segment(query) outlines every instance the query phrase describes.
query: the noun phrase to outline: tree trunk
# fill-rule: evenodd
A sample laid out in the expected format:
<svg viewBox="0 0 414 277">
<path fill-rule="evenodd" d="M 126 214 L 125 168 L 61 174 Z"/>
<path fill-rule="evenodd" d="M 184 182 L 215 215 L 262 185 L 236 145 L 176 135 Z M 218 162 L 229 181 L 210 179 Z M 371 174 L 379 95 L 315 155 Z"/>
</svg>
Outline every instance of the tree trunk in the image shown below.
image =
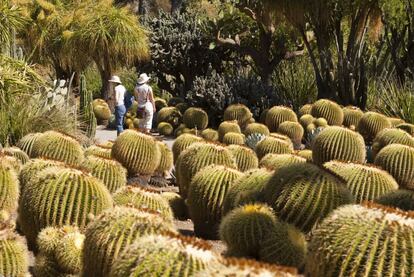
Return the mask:
<svg viewBox="0 0 414 277">
<path fill-rule="evenodd" d="M 103 69 L 99 69 L 102 84 L 101 91 L 101 98 L 105 100 L 108 104 L 112 112 L 114 111 L 115 105 L 115 99 L 111 84 L 107 81 L 111 78 L 112 75 L 110 71 Z"/>
</svg>

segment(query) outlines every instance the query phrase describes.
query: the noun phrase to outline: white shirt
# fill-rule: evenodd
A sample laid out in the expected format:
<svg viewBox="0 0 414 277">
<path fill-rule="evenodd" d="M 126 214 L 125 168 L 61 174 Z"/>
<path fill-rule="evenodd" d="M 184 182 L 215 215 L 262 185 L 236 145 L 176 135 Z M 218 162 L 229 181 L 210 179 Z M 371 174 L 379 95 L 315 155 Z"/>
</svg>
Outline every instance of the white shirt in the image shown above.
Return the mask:
<svg viewBox="0 0 414 277">
<path fill-rule="evenodd" d="M 120 84 L 115 87 L 115 94 L 116 106 L 119 106 L 124 105 L 124 97 L 126 92 L 126 88 L 122 85 Z"/>
<path fill-rule="evenodd" d="M 149 96 L 151 92 L 152 94 L 152 89 L 149 85 L 145 84 L 141 84 L 143 85 L 137 85 L 135 88 L 135 98 L 139 105 L 142 106 L 146 104 L 149 100 Z"/>
</svg>

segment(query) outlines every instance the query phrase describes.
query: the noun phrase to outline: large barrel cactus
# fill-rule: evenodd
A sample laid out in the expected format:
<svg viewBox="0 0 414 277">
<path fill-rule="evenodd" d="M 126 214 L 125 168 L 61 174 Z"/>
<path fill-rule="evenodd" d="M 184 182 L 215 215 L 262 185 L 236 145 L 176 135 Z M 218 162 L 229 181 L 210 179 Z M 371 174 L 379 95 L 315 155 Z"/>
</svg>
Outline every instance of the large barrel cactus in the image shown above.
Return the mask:
<svg viewBox="0 0 414 277">
<path fill-rule="evenodd" d="M 34 155 L 33 150 L 34 145 L 36 141 L 42 134 L 43 133 L 29 133 L 19 140 L 19 141 L 16 146 L 23 150 L 29 157 L 33 158 Z"/>
<path fill-rule="evenodd" d="M 93 176 L 102 181 L 104 185 L 108 188 L 109 192 L 112 193 L 122 187 L 126 185 L 127 181 L 127 170 L 118 162 L 114 160 L 110 159 L 93 156 L 88 156 L 83 163 L 83 167 L 87 169 Z"/>
<path fill-rule="evenodd" d="M 208 141 L 213 141 L 211 142 L 218 141 L 218 131 L 210 128 L 206 129 L 201 132 L 201 137 Z"/>
<path fill-rule="evenodd" d="M 156 234 L 168 231 L 175 232 L 171 221 L 158 215 L 144 211 L 131 208 L 117 207 L 106 211 L 96 218 L 86 229 L 83 256 L 83 268 L 81 276 L 86 277 L 92 276 L 96 277 L 111 276 L 110 271 L 113 263 L 124 249 L 135 243 L 137 240 L 146 235 Z"/>
<path fill-rule="evenodd" d="M 194 227 L 195 233 L 199 236 L 212 239 L 217 238 L 217 232 L 223 214 L 222 209 L 224 199 L 228 190 L 232 187 L 234 180 L 242 176 L 242 173 L 234 169 L 223 166 L 212 165 L 203 169 L 195 175 L 189 188 L 187 202 L 189 209 L 190 216 L 194 223 Z"/>
<path fill-rule="evenodd" d="M 165 107 L 158 111 L 157 118 L 157 125 L 162 122 L 166 122 L 170 124 L 175 128 L 176 127 L 181 123 L 182 119 L 182 115 L 180 111 L 177 108 L 173 107 Z"/>
<path fill-rule="evenodd" d="M 143 175 L 150 175 L 154 173 L 160 163 L 161 153 L 155 139 L 150 136 L 144 134 L 134 130 L 126 130 L 117 138 L 112 148 L 111 155 L 125 167 L 130 175 L 140 174 Z"/>
<path fill-rule="evenodd" d="M 266 135 L 264 136 L 268 136 L 270 133 L 270 132 L 267 126 L 263 124 L 259 123 L 251 123 L 247 125 L 244 131 L 244 133 L 246 136 L 246 137 L 252 134 L 257 134 L 255 133 Z"/>
<path fill-rule="evenodd" d="M 349 188 L 357 203 L 362 203 L 365 201 L 371 201 L 383 195 L 398 189 L 398 184 L 389 173 L 375 166 L 351 163 L 336 161 L 330 161 L 332 162 L 325 163 L 324 166 L 344 179 L 348 188 Z"/>
<path fill-rule="evenodd" d="M 169 136 L 171 136 L 173 134 L 174 130 L 174 128 L 170 123 L 166 122 L 160 122 L 157 127 L 157 130 L 160 135 Z"/>
<path fill-rule="evenodd" d="M 359 122 L 356 130 L 364 137 L 366 144 L 371 144 L 374 139 L 380 131 L 386 128 L 391 128 L 391 124 L 387 117 L 384 115 L 374 112 L 368 112 L 363 115 Z"/>
<path fill-rule="evenodd" d="M 333 126 L 333 125 L 340 126 L 341 126 L 344 120 L 344 114 L 342 108 L 336 103 L 327 99 L 321 99 L 317 101 L 312 105 L 311 114 L 312 116 L 316 118 L 323 118 L 327 120 L 328 125 Z"/>
<path fill-rule="evenodd" d="M 372 145 L 372 151 L 374 159 L 376 157 L 375 156 L 379 153 L 381 149 L 390 144 L 396 143 L 397 144 L 408 145 L 406 146 L 414 147 L 414 138 L 406 132 L 404 130 L 393 128 L 388 128 L 379 132 L 375 138 Z"/>
<path fill-rule="evenodd" d="M 390 144 L 382 149 L 377 155 L 375 159 L 375 164 L 379 166 L 390 173 L 395 179 L 399 185 L 403 188 L 414 189 L 414 148 L 405 145 L 397 144 Z"/>
<path fill-rule="evenodd" d="M 224 135 L 222 142 L 227 145 L 244 145 L 245 143 L 245 136 L 242 134 L 241 133 L 229 132 Z"/>
<path fill-rule="evenodd" d="M 92 145 L 87 148 L 84 150 L 85 157 L 92 155 L 105 158 L 111 158 L 111 152 L 112 146 L 102 145 Z"/>
<path fill-rule="evenodd" d="M 177 160 L 179 155 L 186 149 L 193 144 L 198 142 L 202 142 L 204 140 L 203 139 L 194 135 L 190 134 L 184 134 L 180 136 L 175 140 L 172 148 L 174 161 L 175 163 Z"/>
<path fill-rule="evenodd" d="M 156 173 L 163 175 L 167 175 L 170 172 L 174 165 L 173 157 L 173 153 L 166 144 L 166 143 L 159 141 L 157 141 L 161 154 L 161 159 L 159 165 L 156 170 Z"/>
<path fill-rule="evenodd" d="M 98 122 L 99 123 L 101 123 L 103 121 L 109 120 L 112 114 L 110 109 L 109 106 L 105 100 L 101 99 L 94 99 L 92 103 L 93 111 Z"/>
<path fill-rule="evenodd" d="M 0 150 L 3 154 L 17 158 L 22 164 L 23 165 L 29 161 L 30 159 L 29 157 L 24 151 L 17 147 L 7 147 Z"/>
<path fill-rule="evenodd" d="M 324 129 L 315 139 L 312 146 L 313 160 L 314 163 L 321 165 L 326 162 L 332 160 L 338 160 L 356 162 L 362 163 L 365 162 L 366 154 L 365 144 L 361 135 L 351 130 L 336 126 L 332 126 Z"/>
<path fill-rule="evenodd" d="M 375 202 L 380 204 L 382 205 L 394 207 L 405 211 L 414 211 L 414 191 L 412 190 L 400 189 L 391 192 L 382 196 L 375 200 Z"/>
<path fill-rule="evenodd" d="M 292 154 L 271 154 L 273 153 L 265 155 L 261 160 L 260 163 L 260 167 L 266 168 L 270 170 L 277 171 L 281 168 L 288 165 L 298 163 L 306 163 L 307 161 L 306 159 L 298 155 Z"/>
<path fill-rule="evenodd" d="M 0 276 L 15 277 L 19 277 L 28 276 L 29 268 L 29 252 L 23 238 L 22 238 L 7 228 L 1 231 L 0 242 Z"/>
<path fill-rule="evenodd" d="M 279 154 L 288 154 L 293 152 L 293 144 L 289 141 L 288 143 L 284 140 L 269 136 L 259 142 L 256 146 L 255 150 L 259 159 L 262 159 L 265 155 L 270 153 Z"/>
<path fill-rule="evenodd" d="M 310 232 L 313 227 L 333 210 L 338 207 L 345 204 L 353 203 L 353 199 L 352 195 L 346 186 L 344 180 L 324 169 L 310 163 L 299 163 L 290 165 L 282 168 L 272 176 L 265 187 L 264 193 L 266 202 L 274 209 L 280 219 L 294 225 L 304 232 Z"/>
<path fill-rule="evenodd" d="M 251 169 L 259 167 L 258 166 L 259 162 L 257 157 L 254 151 L 249 148 L 244 146 L 235 145 L 231 145 L 227 147 L 226 148 L 230 151 L 239 171 L 244 172 Z"/>
<path fill-rule="evenodd" d="M 18 204 L 19 192 L 19 183 L 18 176 L 16 172 L 10 164 L 6 161 L 0 160 L 0 189 L 1 187 L 0 194 L 0 210 L 8 212 L 15 212 L 17 208 Z"/>
<path fill-rule="evenodd" d="M 303 136 L 304 134 L 304 130 L 302 126 L 297 122 L 285 121 L 279 125 L 277 132 L 284 135 L 288 136 L 292 141 L 295 144 L 300 144 Z"/>
<path fill-rule="evenodd" d="M 238 121 L 225 121 L 221 123 L 218 128 L 219 141 L 221 141 L 222 142 L 225 135 L 226 134 L 230 132 L 239 133 L 241 133 L 241 131 L 240 127 L 237 122 Z"/>
<path fill-rule="evenodd" d="M 336 210 L 313 232 L 311 241 L 309 245 L 309 253 L 306 264 L 306 276 L 314 277 L 360 276 L 412 276 L 414 269 L 413 259 L 414 251 L 414 219 L 412 214 L 374 204 L 368 204 L 363 206 L 357 205 L 347 205 Z"/>
<path fill-rule="evenodd" d="M 191 107 L 186 110 L 183 116 L 183 122 L 187 127 L 191 129 L 195 128 L 198 130 L 203 130 L 208 127 L 208 122 L 209 122 L 207 113 L 202 109 L 201 108 L 197 108 Z"/>
<path fill-rule="evenodd" d="M 36 140 L 33 147 L 33 157 L 39 157 L 48 158 L 61 161 L 71 165 L 79 166 L 82 163 L 84 154 L 81 146 L 77 140 L 65 134 L 59 132 L 53 131 L 47 131 Z"/>
<path fill-rule="evenodd" d="M 231 121 L 236 120 L 238 123 L 242 128 L 248 124 L 249 122 L 253 117 L 253 115 L 249 109 L 249 108 L 242 104 L 235 104 L 228 106 L 224 112 L 223 119 L 226 121 Z"/>
<path fill-rule="evenodd" d="M 412 124 L 406 123 L 402 123 L 404 124 L 400 124 L 396 126 L 396 128 L 403 130 L 410 134 L 412 136 L 414 136 L 414 125 Z"/>
<path fill-rule="evenodd" d="M 33 183 L 26 184 L 20 200 L 19 211 L 19 222 L 21 229 L 31 244 L 35 243 L 37 235 L 41 229 L 51 226 L 76 225 L 83 229 L 90 220 L 90 215 L 97 215 L 103 211 L 113 206 L 113 202 L 110 193 L 103 183 L 88 173 L 76 169 L 57 167 L 51 167 L 43 170 Z"/>
<path fill-rule="evenodd" d="M 297 117 L 293 110 L 289 108 L 281 106 L 276 106 L 274 107 L 273 107 L 267 112 L 266 117 L 266 124 L 270 131 L 272 132 L 276 132 L 280 124 L 286 121 L 298 122 Z"/>
<path fill-rule="evenodd" d="M 343 125 L 346 127 L 351 128 L 355 128 L 357 127 L 360 120 L 363 117 L 364 113 L 357 107 L 352 106 L 348 106 L 343 108 L 344 118 Z"/>
</svg>

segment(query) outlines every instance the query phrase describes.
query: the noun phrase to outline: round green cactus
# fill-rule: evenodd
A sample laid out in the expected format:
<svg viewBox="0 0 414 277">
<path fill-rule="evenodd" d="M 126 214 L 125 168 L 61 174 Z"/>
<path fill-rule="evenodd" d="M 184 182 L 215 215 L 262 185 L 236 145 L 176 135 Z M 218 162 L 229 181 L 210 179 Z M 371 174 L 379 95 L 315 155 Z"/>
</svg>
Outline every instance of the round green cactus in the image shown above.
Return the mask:
<svg viewBox="0 0 414 277">
<path fill-rule="evenodd" d="M 218 131 L 210 128 L 206 129 L 201 132 L 201 137 L 208 141 L 214 142 L 219 140 Z"/>
<path fill-rule="evenodd" d="M 180 124 L 174 131 L 174 136 L 178 137 L 177 138 L 183 134 L 183 130 L 186 129 L 188 129 L 185 124 Z"/>
<path fill-rule="evenodd" d="M 236 120 L 241 127 L 246 126 L 249 122 L 252 119 L 253 115 L 247 106 L 246 106 L 242 104 L 235 104 L 228 106 L 224 112 L 223 120 L 228 121 L 232 121 Z"/>
<path fill-rule="evenodd" d="M 242 172 L 244 172 L 254 168 L 257 168 L 259 163 L 258 159 L 254 151 L 249 148 L 243 146 L 235 145 L 231 145 L 226 147 L 231 153 L 234 160 L 237 165 L 237 169 Z"/>
<path fill-rule="evenodd" d="M 371 165 L 367 165 L 343 162 L 335 161 L 330 161 L 332 162 L 325 163 L 324 166 L 345 180 L 347 186 L 353 195 L 357 203 L 362 203 L 365 201 L 371 201 L 383 195 L 398 189 L 398 185 L 394 178 L 385 171 Z"/>
<path fill-rule="evenodd" d="M 312 123 L 314 124 L 316 128 L 321 127 L 325 127 L 329 126 L 328 122 L 325 118 L 319 117 L 321 118 L 315 118 Z"/>
<path fill-rule="evenodd" d="M 349 128 L 353 125 L 355 129 L 357 127 L 360 120 L 363 116 L 364 114 L 358 107 L 352 106 L 348 106 L 343 108 L 344 118 L 343 124 L 344 126 Z"/>
<path fill-rule="evenodd" d="M 412 214 L 375 204 L 367 204 L 363 205 L 347 205 L 336 210 L 327 218 L 323 221 L 313 233 L 309 246 L 309 254 L 306 263 L 306 276 L 328 276 L 410 276 L 414 271 L 414 266 L 412 259 L 414 252 L 413 234 L 414 230 L 414 219 Z"/>
<path fill-rule="evenodd" d="M 265 155 L 260 161 L 260 162 L 259 166 L 268 169 L 268 170 L 277 171 L 281 168 L 288 165 L 298 163 L 306 163 L 307 161 L 306 159 L 298 155 L 292 154 L 273 154 L 272 153 Z"/>
<path fill-rule="evenodd" d="M 87 148 L 84 150 L 85 157 L 92 155 L 104 158 L 111 158 L 111 152 L 112 146 L 98 145 L 92 145 Z"/>
<path fill-rule="evenodd" d="M 222 209 L 224 199 L 228 190 L 232 187 L 234 180 L 242 176 L 242 173 L 237 170 L 218 165 L 212 165 L 203 169 L 196 174 L 192 180 L 191 185 L 189 186 L 187 203 L 189 208 L 189 214 L 194 223 L 194 230 L 197 235 L 206 238 L 216 238 L 219 225 L 223 214 Z"/>
<path fill-rule="evenodd" d="M 130 175 L 138 174 L 145 175 L 150 175 L 154 173 L 160 163 L 161 157 L 161 153 L 155 139 L 152 137 L 134 130 L 126 130 L 117 138 L 112 148 L 111 155 L 125 167 Z"/>
<path fill-rule="evenodd" d="M 379 132 L 375 138 L 372 145 L 372 151 L 373 157 L 375 160 L 375 156 L 379 153 L 381 149 L 390 144 L 396 143 L 397 144 L 408 145 L 406 146 L 414 147 L 414 138 L 406 132 L 404 130 L 392 128 L 386 128 Z"/>
<path fill-rule="evenodd" d="M 265 155 L 270 153 L 279 154 L 288 154 L 293 152 L 293 146 L 291 142 L 287 142 L 284 140 L 269 136 L 259 142 L 256 146 L 256 152 L 259 159 L 262 159 Z"/>
<path fill-rule="evenodd" d="M 183 115 L 185 112 L 189 107 L 190 106 L 186 103 L 179 103 L 175 106 Z"/>
<path fill-rule="evenodd" d="M 305 114 L 300 117 L 299 122 L 305 130 L 310 124 L 312 124 L 315 119 L 312 115 L 308 114 Z"/>
<path fill-rule="evenodd" d="M 165 122 L 160 122 L 157 127 L 158 132 L 160 135 L 169 136 L 173 134 L 174 130 L 173 126 L 169 123 Z"/>
<path fill-rule="evenodd" d="M 245 134 L 247 138 L 247 136 L 258 133 L 258 134 L 262 134 L 266 136 L 270 135 L 270 132 L 267 126 L 263 124 L 259 123 L 251 123 L 247 125 L 244 131 L 244 135 Z"/>
<path fill-rule="evenodd" d="M 375 202 L 382 205 L 389 206 L 400 209 L 400 210 L 409 211 L 413 211 L 414 209 L 414 191 L 412 190 L 399 189 L 391 192 L 382 196 L 375 200 Z"/>
<path fill-rule="evenodd" d="M 173 97 L 169 99 L 168 102 L 168 106 L 173 107 L 174 107 L 180 103 L 185 103 L 185 100 L 183 98 L 179 97 Z"/>
<path fill-rule="evenodd" d="M 0 209 L 11 213 L 16 211 L 18 205 L 19 191 L 19 182 L 17 173 L 9 163 L 4 161 L 0 159 L 0 185 L 1 189 L 0 198 Z"/>
<path fill-rule="evenodd" d="M 109 276 L 113 261 L 117 259 L 121 252 L 142 237 L 146 235 L 157 234 L 167 231 L 175 232 L 172 222 L 165 218 L 156 214 L 141 210 L 131 208 L 119 207 L 115 208 L 104 212 L 88 225 L 85 234 L 86 237 L 84 243 L 82 264 L 83 262 L 82 277 L 91 276 L 98 277 Z"/>
<path fill-rule="evenodd" d="M 42 134 L 43 133 L 30 133 L 20 139 L 16 146 L 25 152 L 29 157 L 33 158 L 33 147 L 36 141 Z"/>
<path fill-rule="evenodd" d="M 124 251 L 119 256 L 114 262 L 110 276 L 114 277 L 135 276 L 151 277 L 156 276 L 185 277 L 195 276 L 200 271 L 219 261 L 220 259 L 206 242 L 194 238 L 177 235 L 151 235 L 138 240 Z"/>
<path fill-rule="evenodd" d="M 242 134 L 241 133 L 229 132 L 224 135 L 222 142 L 227 145 L 244 145 L 245 143 L 245 136 Z"/>
<path fill-rule="evenodd" d="M 314 163 L 321 165 L 326 162 L 333 160 L 337 160 L 355 162 L 361 163 L 365 162 L 366 154 L 364 139 L 357 133 L 351 130 L 342 127 L 334 126 L 325 128 L 313 141 L 312 150 L 313 156 L 312 158 Z"/>
<path fill-rule="evenodd" d="M 341 126 L 344 120 L 344 114 L 342 108 L 336 103 L 327 99 L 321 99 L 317 101 L 312 105 L 311 114 L 316 118 L 325 118 L 327 121 L 328 125 L 332 126 L 337 125 L 337 126 Z"/>
<path fill-rule="evenodd" d="M 166 143 L 165 143 L 161 141 L 157 141 L 161 154 L 161 159 L 158 167 L 156 170 L 157 173 L 165 176 L 166 175 L 170 172 L 174 165 L 173 162 L 173 154 L 172 150 L 170 150 Z"/>
<path fill-rule="evenodd" d="M 108 105 L 105 101 L 101 102 L 103 101 L 95 102 L 98 100 L 102 100 L 100 99 L 95 99 L 93 105 L 93 111 L 97 120 L 100 121 L 102 121 L 109 120 L 112 114 L 110 109 Z"/>
<path fill-rule="evenodd" d="M 266 124 L 269 129 L 272 133 L 277 131 L 280 124 L 286 121 L 298 122 L 297 117 L 293 110 L 289 108 L 282 106 L 276 106 L 274 107 L 273 107 L 267 112 L 266 117 Z"/>
<path fill-rule="evenodd" d="M 81 228 L 85 227 L 90 219 L 90 215 L 96 215 L 100 213 L 104 210 L 113 206 L 113 202 L 110 193 L 103 183 L 88 173 L 76 169 L 57 167 L 51 167 L 43 170 L 32 183 L 26 184 L 20 200 L 18 221 L 22 231 L 28 239 L 29 243 L 34 244 L 37 236 L 41 229 L 50 226 L 76 225 Z"/>
<path fill-rule="evenodd" d="M 359 122 L 356 130 L 364 137 L 365 141 L 367 144 L 371 144 L 374 139 L 380 131 L 386 128 L 391 128 L 391 124 L 387 117 L 381 114 L 374 112 L 368 112 L 363 115 Z"/>
<path fill-rule="evenodd" d="M 273 208 L 280 219 L 294 225 L 304 232 L 309 232 L 321 220 L 325 217 L 333 210 L 339 206 L 353 202 L 353 197 L 345 184 L 344 180 L 331 173 L 327 170 L 310 163 L 299 163 L 297 164 L 292 164 L 282 168 L 275 173 L 265 186 L 264 193 L 266 202 Z"/>
<path fill-rule="evenodd" d="M 306 149 L 302 150 L 300 150 L 296 152 L 296 156 L 297 155 L 304 158 L 309 162 L 312 162 L 312 157 L 313 155 L 312 150 Z"/>
<path fill-rule="evenodd" d="M 412 124 L 406 123 L 402 123 L 404 124 L 400 124 L 396 126 L 396 128 L 403 130 L 410 134 L 412 136 L 414 136 L 414 125 Z"/>
<path fill-rule="evenodd" d="M 224 121 L 219 125 L 218 130 L 219 137 L 219 141 L 222 142 L 225 135 L 226 134 L 230 132 L 239 133 L 241 133 L 241 131 L 240 127 L 237 122 L 238 121 Z"/>
<path fill-rule="evenodd" d="M 183 134 L 175 140 L 172 147 L 174 162 L 176 162 L 178 158 L 179 155 L 185 150 L 193 144 L 198 142 L 202 142 L 204 140 L 203 139 L 194 135 L 190 134 Z"/>
<path fill-rule="evenodd" d="M 23 167 L 23 166 L 20 160 L 12 156 L 7 155 L 3 154 L 0 150 L 0 162 L 4 163 L 9 165 L 11 169 L 12 169 L 18 174 L 20 174 L 21 170 Z"/>
<path fill-rule="evenodd" d="M 26 245 L 21 237 L 13 233 L 13 231 L 5 229 L 7 230 L 2 230 L 2 233 L 0 237 L 0 276 L 14 276 L 18 277 L 23 276 L 27 276 L 29 271 L 29 252 Z"/>
<path fill-rule="evenodd" d="M 71 165 L 77 166 L 81 164 L 83 160 L 84 155 L 83 150 L 79 142 L 75 139 L 67 135 L 54 131 L 47 131 L 41 136 L 36 140 L 33 146 L 33 157 L 39 157 L 48 158 L 61 161 Z"/>
<path fill-rule="evenodd" d="M 30 159 L 28 155 L 23 151 L 20 149 L 16 147 L 7 147 L 0 150 L 3 154 L 17 158 L 22 164 L 23 165 L 29 161 Z"/>
<path fill-rule="evenodd" d="M 270 109 L 264 109 L 261 113 L 259 119 L 259 123 L 266 124 L 266 120 L 267 114 L 269 110 Z"/>
<path fill-rule="evenodd" d="M 304 115 L 309 114 L 310 116 L 312 108 L 312 104 L 306 104 L 302 106 L 299 110 L 298 114 L 301 118 Z"/>
<path fill-rule="evenodd" d="M 176 171 L 178 172 L 177 177 L 177 182 L 179 186 L 180 195 L 184 198 L 187 198 L 187 192 L 193 177 L 199 171 L 205 167 L 213 164 L 218 165 L 222 165 L 233 168 L 237 167 L 233 159 L 231 152 L 224 147 L 217 145 L 209 143 L 199 143 L 192 146 L 186 150 L 180 155 L 181 161 L 177 165 Z"/>
<path fill-rule="evenodd" d="M 304 130 L 302 126 L 297 122 L 285 121 L 279 125 L 277 132 L 284 135 L 288 136 L 292 141 L 295 144 L 300 144 L 303 136 L 304 134 Z"/>
<path fill-rule="evenodd" d="M 178 193 L 172 192 L 164 192 L 160 195 L 167 200 L 174 215 L 174 218 L 182 220 L 187 219 L 187 208 L 186 204 L 184 200 Z"/>
<path fill-rule="evenodd" d="M 165 107 L 158 111 L 157 120 L 157 124 L 161 123 L 162 122 L 166 122 L 170 124 L 175 128 L 176 127 L 181 123 L 182 119 L 182 115 L 180 111 L 177 108 L 173 107 Z"/>
<path fill-rule="evenodd" d="M 414 148 L 405 145 L 397 144 L 390 144 L 382 149 L 377 155 L 374 163 L 390 173 L 395 179 L 401 188 L 414 189 Z"/>
<path fill-rule="evenodd" d="M 56 261 L 52 258 L 42 253 L 37 255 L 35 259 L 35 263 L 33 269 L 33 276 L 36 277 L 63 277 L 58 266 Z"/>
<path fill-rule="evenodd" d="M 183 116 L 183 122 L 189 129 L 197 128 L 197 130 L 202 130 L 208 127 L 208 116 L 206 112 L 200 108 L 196 108 L 192 107 L 186 110 Z"/>
<path fill-rule="evenodd" d="M 161 110 L 163 108 L 167 107 L 168 105 L 166 100 L 158 97 L 155 97 L 154 102 L 155 102 L 155 106 L 157 111 Z"/>
<path fill-rule="evenodd" d="M 287 136 L 282 134 L 276 133 L 270 133 L 270 137 L 272 137 L 286 142 L 290 144 L 292 144 L 291 139 Z"/>
<path fill-rule="evenodd" d="M 403 124 L 406 122 L 403 119 L 390 117 L 388 118 L 390 122 L 392 127 L 395 127 L 401 124 Z"/>
<path fill-rule="evenodd" d="M 88 170 L 93 176 L 102 181 L 102 183 L 106 186 L 110 193 L 114 192 L 120 188 L 126 185 L 127 181 L 127 170 L 118 162 L 114 160 L 110 159 L 93 156 L 88 156 L 83 163 L 83 167 Z"/>
<path fill-rule="evenodd" d="M 113 196 L 114 203 L 118 206 L 123 206 L 132 207 L 138 209 L 144 209 L 156 212 L 162 215 L 167 218 L 173 218 L 173 214 L 168 201 L 163 198 L 160 193 L 154 190 L 145 189 L 137 187 L 127 186 L 118 190 Z"/>
<path fill-rule="evenodd" d="M 82 259 L 81 259 L 85 237 L 86 236 L 82 234 L 78 231 L 64 234 L 59 241 L 55 250 L 55 254 L 54 256 L 59 267 L 59 269 L 67 274 L 76 274 L 80 273 L 82 265 L 81 266 Z"/>
</svg>

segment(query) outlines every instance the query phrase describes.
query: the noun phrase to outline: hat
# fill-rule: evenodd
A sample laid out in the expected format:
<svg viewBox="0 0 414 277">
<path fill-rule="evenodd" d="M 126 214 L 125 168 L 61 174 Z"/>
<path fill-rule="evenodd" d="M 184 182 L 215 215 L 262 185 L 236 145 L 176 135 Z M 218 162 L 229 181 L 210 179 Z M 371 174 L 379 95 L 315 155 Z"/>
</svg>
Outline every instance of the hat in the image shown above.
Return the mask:
<svg viewBox="0 0 414 277">
<path fill-rule="evenodd" d="M 147 82 L 151 79 L 146 73 L 144 73 L 140 75 L 138 80 L 137 81 L 138 84 L 143 84 Z"/>
<path fill-rule="evenodd" d="M 112 76 L 110 80 L 107 80 L 110 82 L 122 84 L 122 83 L 119 77 L 114 75 L 115 76 Z"/>
</svg>

